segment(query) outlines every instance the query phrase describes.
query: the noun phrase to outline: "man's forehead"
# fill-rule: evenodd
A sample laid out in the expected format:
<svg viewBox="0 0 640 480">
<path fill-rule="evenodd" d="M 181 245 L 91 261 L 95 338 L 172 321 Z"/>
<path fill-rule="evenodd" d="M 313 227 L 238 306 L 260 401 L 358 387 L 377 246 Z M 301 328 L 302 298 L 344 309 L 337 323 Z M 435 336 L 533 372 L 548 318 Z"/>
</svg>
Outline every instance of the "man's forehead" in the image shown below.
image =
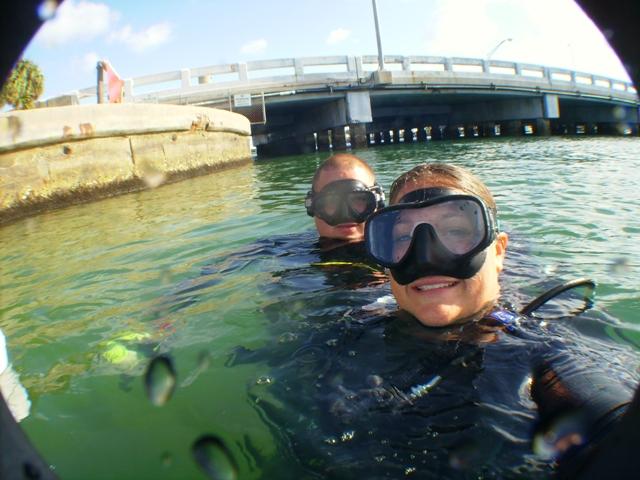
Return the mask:
<svg viewBox="0 0 640 480">
<path fill-rule="evenodd" d="M 363 167 L 355 165 L 341 168 L 332 168 L 327 170 L 323 170 L 317 180 L 314 190 L 319 191 L 323 189 L 326 185 L 335 181 L 349 179 L 361 181 L 368 186 L 372 186 L 374 182 L 374 178 L 373 174 Z"/>
</svg>

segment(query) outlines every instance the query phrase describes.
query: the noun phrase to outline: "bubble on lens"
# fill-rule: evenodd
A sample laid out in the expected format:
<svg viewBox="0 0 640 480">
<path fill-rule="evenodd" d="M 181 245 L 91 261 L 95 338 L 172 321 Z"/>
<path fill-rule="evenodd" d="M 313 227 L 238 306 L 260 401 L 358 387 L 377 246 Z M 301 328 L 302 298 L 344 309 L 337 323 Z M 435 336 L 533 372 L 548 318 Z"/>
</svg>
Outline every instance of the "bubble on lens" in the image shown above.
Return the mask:
<svg viewBox="0 0 640 480">
<path fill-rule="evenodd" d="M 161 456 L 161 463 L 164 468 L 170 468 L 173 463 L 173 457 L 170 452 L 163 452 Z"/>
<path fill-rule="evenodd" d="M 332 436 L 324 439 L 324 443 L 328 444 L 329 445 L 336 445 L 338 442 L 337 438 Z"/>
<path fill-rule="evenodd" d="M 195 441 L 192 447 L 192 453 L 196 462 L 206 475 L 213 480 L 236 480 L 238 475 L 238 469 L 236 463 L 227 447 L 221 439 L 213 435 L 204 435 Z"/>
<path fill-rule="evenodd" d="M 165 183 L 166 179 L 166 175 L 162 172 L 150 169 L 150 170 L 143 172 L 142 179 L 148 188 L 156 188 L 160 186 Z"/>
<path fill-rule="evenodd" d="M 272 384 L 274 380 L 273 377 L 271 377 L 267 375 L 264 375 L 257 378 L 256 383 L 258 385 L 268 385 Z"/>
<path fill-rule="evenodd" d="M 355 435 L 355 431 L 351 430 L 350 430 L 342 433 L 340 439 L 343 443 L 351 441 L 354 437 Z"/>
<path fill-rule="evenodd" d="M 474 440 L 471 440 L 462 442 L 452 448 L 449 453 L 449 463 L 451 467 L 457 470 L 468 470 L 473 469 L 482 463 L 486 456 L 483 451 L 479 442 Z"/>
<path fill-rule="evenodd" d="M 618 120 L 623 120 L 626 116 L 626 112 L 625 108 L 619 106 L 615 106 L 617 107 L 614 107 L 612 112 L 615 119 Z"/>
<path fill-rule="evenodd" d="M 285 332 L 279 336 L 278 341 L 280 343 L 288 343 L 297 340 L 298 336 L 299 335 L 293 332 Z"/>
<path fill-rule="evenodd" d="M 407 476 L 412 474 L 416 472 L 416 468 L 414 467 L 406 467 L 404 471 L 405 476 Z"/>
<path fill-rule="evenodd" d="M 37 8 L 37 12 L 38 16 L 41 21 L 46 21 L 51 19 L 55 16 L 58 6 L 58 2 L 55 0 L 43 0 Z"/>
<path fill-rule="evenodd" d="M 625 257 L 621 257 L 614 259 L 610 265 L 610 269 L 611 273 L 616 274 L 622 274 L 627 273 L 630 269 L 630 264 L 629 260 Z"/>
<path fill-rule="evenodd" d="M 166 355 L 161 355 L 152 359 L 145 374 L 145 387 L 147 395 L 152 404 L 156 406 L 162 406 L 167 403 L 172 396 L 176 386 L 176 372 L 172 361 L 170 357 Z"/>
<path fill-rule="evenodd" d="M 571 412 L 571 413 L 560 416 L 552 422 L 548 426 L 538 429 L 534 436 L 533 443 L 533 450 L 536 455 L 546 460 L 556 460 L 568 451 L 569 449 L 583 445 L 586 441 L 586 434 L 583 419 L 579 412 Z"/>
</svg>

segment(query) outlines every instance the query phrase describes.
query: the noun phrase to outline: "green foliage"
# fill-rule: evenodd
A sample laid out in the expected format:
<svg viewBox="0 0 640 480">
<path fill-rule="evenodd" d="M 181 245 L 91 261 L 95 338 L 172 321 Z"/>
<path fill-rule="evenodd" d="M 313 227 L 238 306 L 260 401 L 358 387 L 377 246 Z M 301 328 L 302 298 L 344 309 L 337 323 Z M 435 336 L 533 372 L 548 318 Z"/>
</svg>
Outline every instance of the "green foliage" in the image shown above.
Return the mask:
<svg viewBox="0 0 640 480">
<path fill-rule="evenodd" d="M 39 67 L 34 63 L 28 60 L 20 60 L 11 73 L 6 83 L 0 92 L 0 108 L 5 104 L 9 104 L 18 109 L 26 109 L 33 108 L 35 102 L 42 93 L 44 88 L 44 77 Z"/>
</svg>

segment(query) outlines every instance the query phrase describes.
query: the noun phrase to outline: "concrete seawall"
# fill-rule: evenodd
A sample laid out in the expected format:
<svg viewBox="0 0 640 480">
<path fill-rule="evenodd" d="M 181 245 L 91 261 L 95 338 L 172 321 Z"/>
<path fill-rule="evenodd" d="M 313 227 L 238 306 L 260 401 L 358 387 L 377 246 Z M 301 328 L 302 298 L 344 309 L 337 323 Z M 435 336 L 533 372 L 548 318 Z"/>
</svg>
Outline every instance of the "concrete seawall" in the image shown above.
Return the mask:
<svg viewBox="0 0 640 480">
<path fill-rule="evenodd" d="M 158 186 L 162 184 L 250 161 L 250 123 L 244 116 L 225 111 L 202 107 L 144 104 L 115 104 L 57 107 L 0 113 L 0 223 L 53 208 Z"/>
</svg>

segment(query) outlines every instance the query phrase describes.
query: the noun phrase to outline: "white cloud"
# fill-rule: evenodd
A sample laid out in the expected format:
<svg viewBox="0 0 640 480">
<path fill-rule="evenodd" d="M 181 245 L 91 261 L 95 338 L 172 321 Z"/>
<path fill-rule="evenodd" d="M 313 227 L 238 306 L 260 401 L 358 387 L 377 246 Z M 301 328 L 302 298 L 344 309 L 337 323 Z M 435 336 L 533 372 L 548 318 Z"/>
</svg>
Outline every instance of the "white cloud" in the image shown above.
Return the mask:
<svg viewBox="0 0 640 480">
<path fill-rule="evenodd" d="M 572 69 L 626 78 L 619 62 L 597 28 L 572 0 L 538 0 L 534 2 L 514 2 L 510 0 L 477 0 L 470 2 L 459 0 L 436 0 L 424 28 L 423 55 L 459 56 L 477 58 L 484 58 L 500 44 L 491 57 L 495 60 L 516 60 L 522 62 Z M 512 41 L 502 41 L 512 37 Z"/>
<path fill-rule="evenodd" d="M 167 22 L 162 22 L 151 26 L 139 32 L 135 32 L 130 25 L 126 25 L 120 29 L 114 32 L 109 36 L 109 40 L 127 45 L 134 52 L 139 53 L 167 42 L 171 36 L 172 30 L 171 25 Z"/>
<path fill-rule="evenodd" d="M 351 32 L 350 30 L 342 28 L 338 28 L 338 29 L 331 31 L 326 40 L 327 45 L 334 45 L 342 42 L 346 40 L 350 36 Z"/>
<path fill-rule="evenodd" d="M 40 40 L 48 47 L 58 46 L 76 40 L 86 40 L 94 38 L 107 32 L 120 15 L 112 10 L 108 6 L 102 3 L 94 3 L 87 1 L 66 0 L 59 7 L 53 19 L 45 23 L 36 36 L 36 41 Z"/>
<path fill-rule="evenodd" d="M 264 39 L 258 39 L 249 42 L 242 46 L 240 52 L 250 54 L 260 53 L 267 49 L 268 42 Z"/>
<path fill-rule="evenodd" d="M 99 55 L 95 52 L 89 52 L 83 56 L 80 62 L 80 68 L 85 72 L 90 72 L 96 70 L 97 62 L 101 59 Z"/>
</svg>

